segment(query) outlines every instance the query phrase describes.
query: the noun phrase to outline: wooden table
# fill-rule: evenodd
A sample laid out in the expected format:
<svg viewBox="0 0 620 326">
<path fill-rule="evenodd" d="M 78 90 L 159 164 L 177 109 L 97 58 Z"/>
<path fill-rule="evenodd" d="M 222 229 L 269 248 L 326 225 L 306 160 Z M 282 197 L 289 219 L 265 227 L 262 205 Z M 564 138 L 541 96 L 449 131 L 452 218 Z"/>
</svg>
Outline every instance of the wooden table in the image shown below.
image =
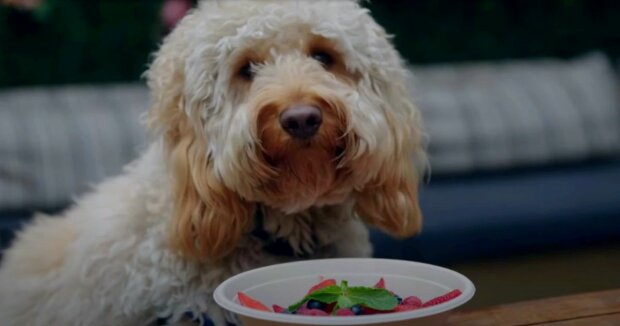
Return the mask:
<svg viewBox="0 0 620 326">
<path fill-rule="evenodd" d="M 510 326 L 523 325 L 576 326 L 581 325 L 586 326 L 615 326 L 620 325 L 620 289 L 536 300 L 503 305 L 476 310 L 455 311 L 448 318 L 448 325 L 469 326 L 503 325 Z"/>
</svg>

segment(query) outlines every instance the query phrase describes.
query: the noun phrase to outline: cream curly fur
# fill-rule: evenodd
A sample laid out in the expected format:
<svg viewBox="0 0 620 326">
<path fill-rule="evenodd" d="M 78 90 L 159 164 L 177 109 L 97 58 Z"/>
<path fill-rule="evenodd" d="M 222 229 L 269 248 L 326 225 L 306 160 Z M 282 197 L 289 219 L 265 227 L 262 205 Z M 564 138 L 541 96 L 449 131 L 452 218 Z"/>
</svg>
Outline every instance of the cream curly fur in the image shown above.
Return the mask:
<svg viewBox="0 0 620 326">
<path fill-rule="evenodd" d="M 39 216 L 19 234 L 12 248 L 7 251 L 0 272 L 0 324 L 5 325 L 149 325 L 158 317 L 171 316 L 170 322 L 181 322 L 183 312 L 208 313 L 218 326 L 224 324 L 225 317 L 211 299 L 213 290 L 222 280 L 242 271 L 295 258 L 280 257 L 263 250 L 261 242 L 250 234 L 257 209 L 264 213 L 264 229 L 275 237 L 285 239 L 296 252 L 318 257 L 370 256 L 371 249 L 364 221 L 399 237 L 418 233 L 422 222 L 417 202 L 418 162 L 425 160 L 420 143 L 419 116 L 406 91 L 404 66 L 384 31 L 356 1 L 202 1 L 165 40 L 146 75 L 154 103 L 147 119 L 154 138 L 148 149 L 119 176 L 106 181 L 58 217 Z M 322 109 L 324 120 L 318 132 L 310 141 L 300 142 L 287 135 L 278 124 L 278 113 L 295 103 L 309 103 Z M 329 55 L 333 61 L 322 64 L 312 57 L 318 52 Z"/>
</svg>

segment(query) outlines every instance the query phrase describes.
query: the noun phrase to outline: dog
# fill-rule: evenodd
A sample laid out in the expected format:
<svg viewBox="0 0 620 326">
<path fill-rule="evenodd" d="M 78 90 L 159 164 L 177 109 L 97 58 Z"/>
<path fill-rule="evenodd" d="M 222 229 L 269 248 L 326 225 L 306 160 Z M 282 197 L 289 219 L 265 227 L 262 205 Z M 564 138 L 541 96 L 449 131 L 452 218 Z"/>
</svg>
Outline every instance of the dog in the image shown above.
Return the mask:
<svg viewBox="0 0 620 326">
<path fill-rule="evenodd" d="M 145 75 L 153 100 L 144 120 L 152 137 L 149 147 L 118 176 L 106 180 L 57 217 L 38 215 L 17 237 L 12 247 L 6 251 L 0 272 L 0 322 L 4 325 L 151 325 L 159 320 L 172 325 L 187 322 L 187 312 L 200 319 L 207 315 L 215 325 L 225 325 L 227 317 L 212 300 L 212 293 L 219 283 L 232 275 L 261 266 L 300 259 L 372 256 L 367 224 L 397 237 L 408 237 L 420 231 L 422 218 L 416 195 L 424 159 L 419 111 L 415 108 L 406 85 L 406 69 L 389 36 L 357 1 L 233 0 L 204 0 L 188 13 L 162 43 Z"/>
</svg>

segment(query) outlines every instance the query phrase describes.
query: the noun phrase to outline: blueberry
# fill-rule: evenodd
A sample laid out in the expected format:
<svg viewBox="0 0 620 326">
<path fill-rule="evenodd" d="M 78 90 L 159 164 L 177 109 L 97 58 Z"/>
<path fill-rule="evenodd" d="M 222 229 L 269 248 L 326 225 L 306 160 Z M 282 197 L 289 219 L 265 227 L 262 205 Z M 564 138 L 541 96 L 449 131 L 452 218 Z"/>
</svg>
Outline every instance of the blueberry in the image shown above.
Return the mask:
<svg viewBox="0 0 620 326">
<path fill-rule="evenodd" d="M 363 308 L 358 305 L 353 305 L 355 306 L 351 307 L 351 311 L 356 315 L 361 315 L 363 312 Z"/>
<path fill-rule="evenodd" d="M 401 304 L 403 300 L 401 297 L 395 294 L 394 296 L 397 300 L 399 305 L 400 304 Z"/>
<path fill-rule="evenodd" d="M 324 303 L 316 300 L 312 300 L 312 299 L 308 301 L 307 306 L 310 309 L 316 309 L 323 310 L 323 311 L 327 308 L 327 304 Z"/>
</svg>

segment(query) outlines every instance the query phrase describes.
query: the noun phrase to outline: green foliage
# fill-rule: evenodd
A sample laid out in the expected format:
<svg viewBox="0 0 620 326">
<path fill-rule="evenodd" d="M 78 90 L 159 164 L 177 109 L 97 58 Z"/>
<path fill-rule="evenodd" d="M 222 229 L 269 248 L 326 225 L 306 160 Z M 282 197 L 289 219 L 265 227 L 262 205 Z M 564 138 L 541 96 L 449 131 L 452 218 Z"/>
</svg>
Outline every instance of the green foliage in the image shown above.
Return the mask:
<svg viewBox="0 0 620 326">
<path fill-rule="evenodd" d="M 449 62 L 471 60 L 490 60 L 547 56 L 568 57 L 596 49 L 605 51 L 614 58 L 620 55 L 620 1 L 612 0 L 474 0 L 469 1 L 455 0 L 394 1 L 384 0 L 373 0 L 369 6 L 379 23 L 385 27 L 388 32 L 395 35 L 395 44 L 405 58 L 414 63 Z"/>
<path fill-rule="evenodd" d="M 6 7 L 0 7 L 0 87 L 30 84 L 47 84 L 93 82 L 108 82 L 122 80 L 138 80 L 148 62 L 148 55 L 156 46 L 162 35 L 162 30 L 158 20 L 160 1 L 46 0 L 43 7 L 34 12 L 23 11 Z"/>
<path fill-rule="evenodd" d="M 407 1 L 373 0 L 367 4 L 379 22 L 391 33 L 396 35 L 395 44 L 406 59 L 413 63 L 450 62 L 468 60 L 488 60 L 546 56 L 567 57 L 596 49 L 604 50 L 613 57 L 620 55 L 620 1 L 612 0 L 540 0 L 534 1 L 512 0 L 411 0 Z M 150 54 L 157 46 L 165 32 L 158 18 L 162 0 L 44 0 L 45 6 L 33 13 L 0 6 L 0 87 L 39 84 L 91 83 L 102 82 L 137 81 L 147 66 Z"/>
</svg>

